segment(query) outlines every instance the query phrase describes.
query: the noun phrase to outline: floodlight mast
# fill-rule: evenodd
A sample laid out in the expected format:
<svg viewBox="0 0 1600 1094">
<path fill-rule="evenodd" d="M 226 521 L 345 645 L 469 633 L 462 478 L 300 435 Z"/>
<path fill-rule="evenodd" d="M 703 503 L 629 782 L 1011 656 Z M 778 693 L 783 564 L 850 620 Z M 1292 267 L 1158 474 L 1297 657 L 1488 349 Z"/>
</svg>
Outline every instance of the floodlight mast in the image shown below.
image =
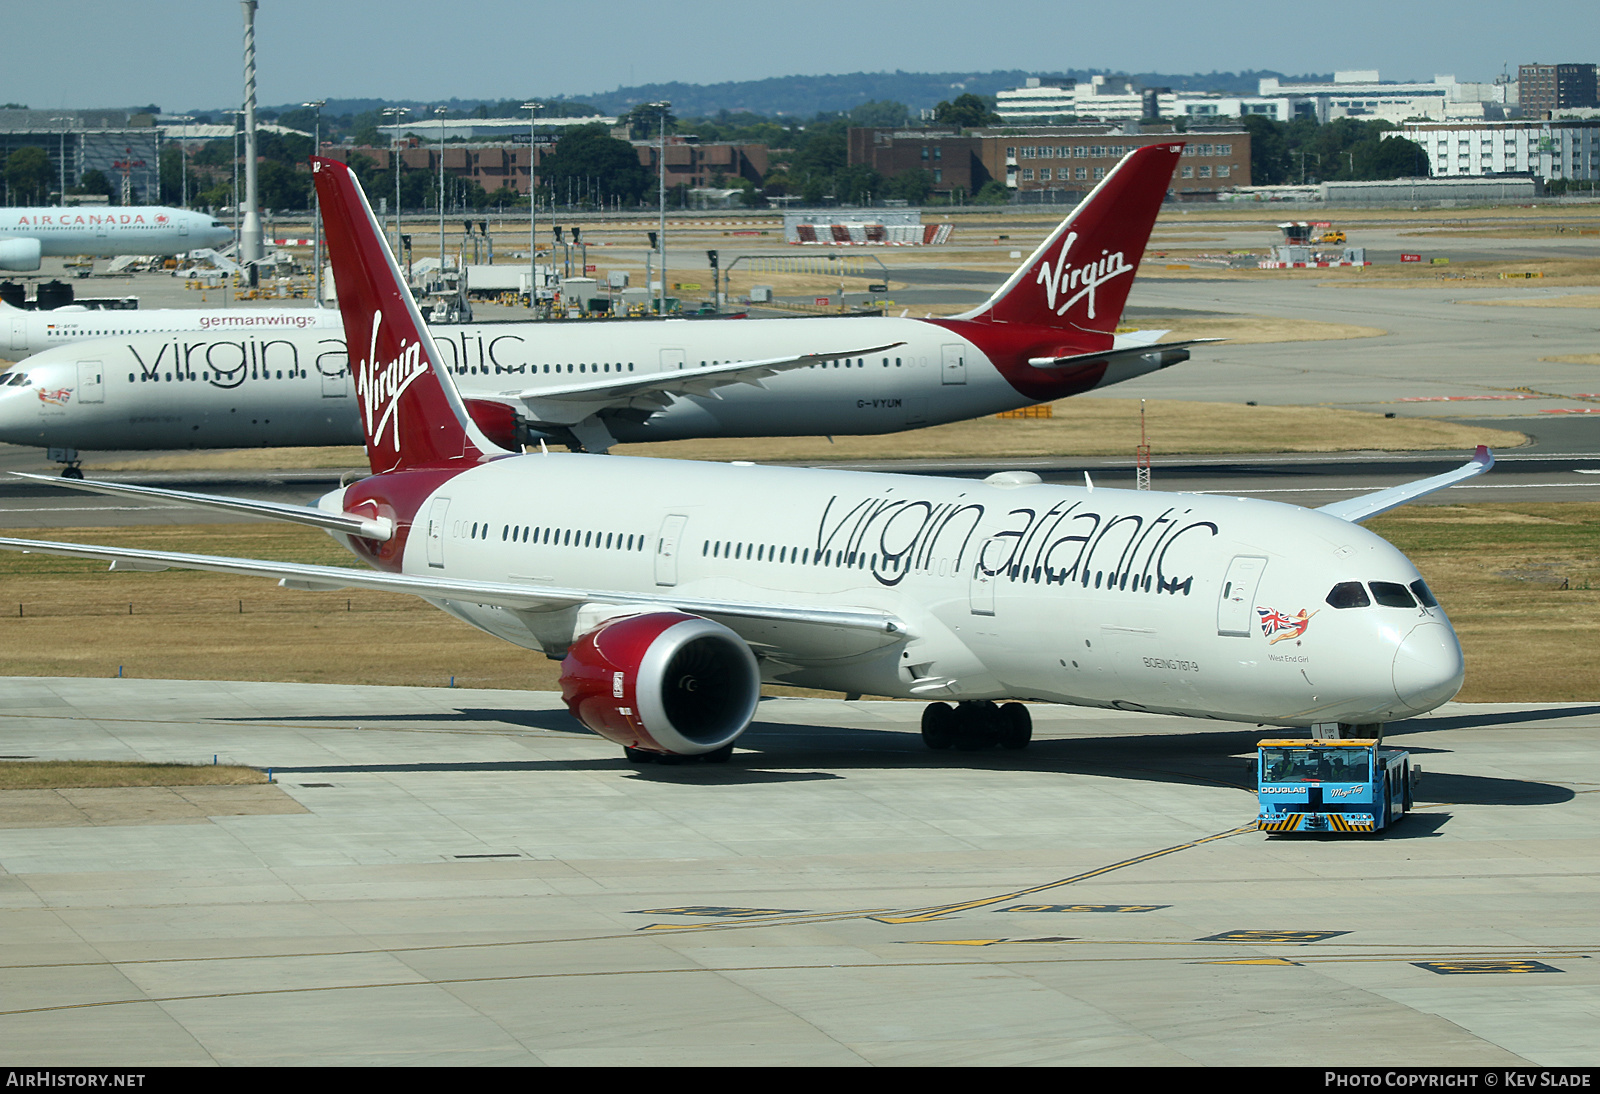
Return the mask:
<svg viewBox="0 0 1600 1094">
<path fill-rule="evenodd" d="M 313 204 L 313 222 L 314 306 L 320 308 L 323 302 L 323 265 L 321 257 L 321 224 L 319 199 L 314 184 L 312 188 Z M 322 156 L 320 141 L 320 112 L 327 100 L 317 100 L 303 103 L 302 107 L 315 110 L 314 137 L 314 156 Z"/>
<path fill-rule="evenodd" d="M 660 284 L 657 313 L 664 317 L 666 313 L 666 290 L 667 280 L 665 210 L 666 189 L 665 184 L 665 116 L 672 103 L 666 100 L 648 104 L 658 110 L 659 138 L 658 166 L 659 170 L 659 227 L 658 244 L 659 248 Z"/>
<path fill-rule="evenodd" d="M 544 104 L 537 101 L 530 100 L 522 104 L 522 109 L 530 110 L 529 179 L 530 218 L 529 246 L 530 274 L 529 309 L 537 307 L 537 295 L 536 220 L 535 143 L 536 113 Z"/>
</svg>

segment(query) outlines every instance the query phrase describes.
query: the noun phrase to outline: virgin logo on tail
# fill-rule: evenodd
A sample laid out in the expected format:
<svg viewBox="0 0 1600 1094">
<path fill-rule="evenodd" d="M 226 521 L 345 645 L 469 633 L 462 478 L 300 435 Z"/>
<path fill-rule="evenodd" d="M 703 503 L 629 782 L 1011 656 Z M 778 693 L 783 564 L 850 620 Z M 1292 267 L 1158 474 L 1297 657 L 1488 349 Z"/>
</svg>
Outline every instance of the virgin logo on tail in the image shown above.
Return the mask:
<svg viewBox="0 0 1600 1094">
<path fill-rule="evenodd" d="M 360 362 L 356 385 L 357 394 L 368 436 L 374 444 L 380 440 L 384 431 L 392 426 L 392 438 L 389 443 L 395 454 L 400 451 L 398 404 L 400 397 L 411 384 L 429 372 L 430 366 L 421 353 L 421 343 L 402 344 L 398 357 L 392 361 L 381 365 L 376 362 L 376 345 L 383 316 L 380 308 L 374 312 L 368 353 L 365 360 Z"/>
<path fill-rule="evenodd" d="M 1083 266 L 1074 267 L 1069 263 L 1070 252 L 1078 236 L 1077 231 L 1068 234 L 1059 253 L 1059 262 L 1053 271 L 1048 259 L 1041 261 L 1036 283 L 1045 286 L 1046 306 L 1062 316 L 1078 301 L 1087 297 L 1087 318 L 1096 318 L 1096 303 L 1095 292 L 1098 286 L 1118 276 L 1133 273 L 1135 268 L 1128 264 L 1122 251 L 1102 251 L 1102 258 Z M 1058 307 L 1056 303 L 1058 295 L 1071 292 Z"/>
</svg>

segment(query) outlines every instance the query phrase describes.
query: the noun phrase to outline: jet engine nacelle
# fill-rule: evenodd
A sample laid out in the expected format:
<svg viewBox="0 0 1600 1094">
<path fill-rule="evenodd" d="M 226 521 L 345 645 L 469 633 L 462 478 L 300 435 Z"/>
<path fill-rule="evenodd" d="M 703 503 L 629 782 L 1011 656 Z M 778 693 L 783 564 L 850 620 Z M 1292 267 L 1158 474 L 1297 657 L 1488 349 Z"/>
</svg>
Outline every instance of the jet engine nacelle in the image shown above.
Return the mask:
<svg viewBox="0 0 1600 1094">
<path fill-rule="evenodd" d="M 42 252 L 40 241 L 35 238 L 13 238 L 0 241 L 0 269 L 16 271 L 31 271 L 40 269 Z"/>
<path fill-rule="evenodd" d="M 705 754 L 730 744 L 751 724 L 760 692 L 760 675 L 756 660 L 746 643 L 730 629 L 708 619 L 677 612 L 655 612 L 610 619 L 573 642 L 562 665 L 561 692 L 570 712 L 590 730 L 625 747 L 659 753 L 687 755 Z"/>
<path fill-rule="evenodd" d="M 513 452 L 520 452 L 527 439 L 526 425 L 520 421 L 513 407 L 507 404 L 492 400 L 468 398 L 464 400 L 465 407 L 474 422 L 489 440 L 503 448 Z"/>
</svg>

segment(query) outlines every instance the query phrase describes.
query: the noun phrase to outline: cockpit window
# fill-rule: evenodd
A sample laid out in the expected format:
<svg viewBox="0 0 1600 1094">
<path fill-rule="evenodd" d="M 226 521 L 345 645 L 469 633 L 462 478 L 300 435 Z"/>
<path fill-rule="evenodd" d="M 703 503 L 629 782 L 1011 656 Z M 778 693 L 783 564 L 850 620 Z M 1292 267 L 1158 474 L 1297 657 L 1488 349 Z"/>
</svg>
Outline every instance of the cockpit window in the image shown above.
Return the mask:
<svg viewBox="0 0 1600 1094">
<path fill-rule="evenodd" d="M 1371 602 L 1363 585 L 1353 581 L 1336 584 L 1325 599 L 1328 604 L 1337 609 L 1367 607 Z"/>
<path fill-rule="evenodd" d="M 1410 584 L 1409 588 L 1423 606 L 1431 608 L 1438 606 L 1438 602 L 1427 585 L 1421 578 Z"/>
<path fill-rule="evenodd" d="M 1407 588 L 1399 583 L 1374 581 L 1371 585 L 1373 596 L 1380 605 L 1392 607 L 1407 608 L 1416 606 L 1416 602 Z"/>
<path fill-rule="evenodd" d="M 0 380 L 0 386 L 25 386 L 28 382 L 28 376 L 26 372 L 19 370 L 14 370 L 5 373 Z"/>
</svg>

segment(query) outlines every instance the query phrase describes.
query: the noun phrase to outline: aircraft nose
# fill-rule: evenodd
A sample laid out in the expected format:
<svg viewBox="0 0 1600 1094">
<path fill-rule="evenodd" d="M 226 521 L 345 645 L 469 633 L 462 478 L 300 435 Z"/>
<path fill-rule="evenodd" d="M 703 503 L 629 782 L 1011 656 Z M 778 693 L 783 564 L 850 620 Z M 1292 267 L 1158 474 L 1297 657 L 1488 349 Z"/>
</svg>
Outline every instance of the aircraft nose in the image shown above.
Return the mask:
<svg viewBox="0 0 1600 1094">
<path fill-rule="evenodd" d="M 1407 635 L 1396 650 L 1393 668 L 1394 689 L 1402 705 L 1419 713 L 1431 710 L 1453 698 L 1460 689 L 1464 680 L 1464 661 L 1458 640 L 1452 628 L 1443 623 L 1427 622 L 1418 625 Z"/>
</svg>

